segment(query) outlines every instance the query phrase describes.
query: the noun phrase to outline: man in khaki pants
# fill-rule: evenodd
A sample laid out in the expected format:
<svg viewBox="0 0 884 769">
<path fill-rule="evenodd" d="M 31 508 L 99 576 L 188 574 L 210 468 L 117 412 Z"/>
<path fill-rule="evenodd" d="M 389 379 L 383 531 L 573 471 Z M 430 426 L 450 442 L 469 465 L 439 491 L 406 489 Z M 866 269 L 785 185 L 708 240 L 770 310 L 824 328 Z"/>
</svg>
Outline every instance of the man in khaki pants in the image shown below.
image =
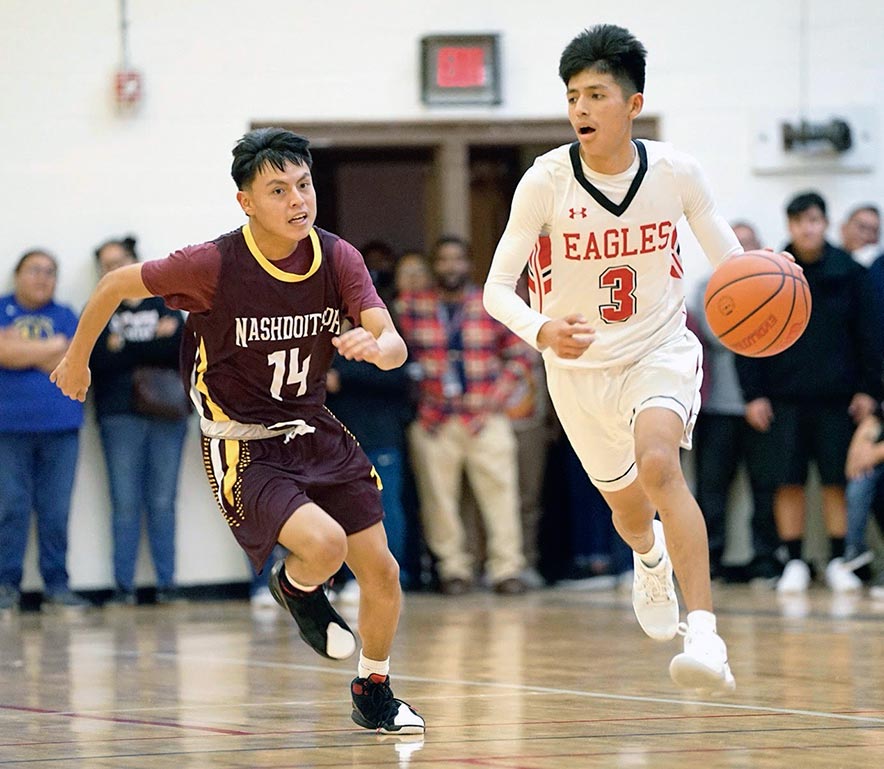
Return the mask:
<svg viewBox="0 0 884 769">
<path fill-rule="evenodd" d="M 420 376 L 417 418 L 408 430 L 427 546 L 436 559 L 442 594 L 459 596 L 470 589 L 474 573 L 459 509 L 462 475 L 465 469 L 485 527 L 487 550 L 486 575 L 498 594 L 520 594 L 526 589 L 520 575 L 524 564 L 519 508 L 516 442 L 511 424 L 503 409 L 530 375 L 529 348 L 483 309 L 481 288 L 471 283 L 469 246 L 460 238 L 444 237 L 434 247 L 431 262 L 437 287 L 401 297 L 398 306 L 401 328 Z"/>
</svg>

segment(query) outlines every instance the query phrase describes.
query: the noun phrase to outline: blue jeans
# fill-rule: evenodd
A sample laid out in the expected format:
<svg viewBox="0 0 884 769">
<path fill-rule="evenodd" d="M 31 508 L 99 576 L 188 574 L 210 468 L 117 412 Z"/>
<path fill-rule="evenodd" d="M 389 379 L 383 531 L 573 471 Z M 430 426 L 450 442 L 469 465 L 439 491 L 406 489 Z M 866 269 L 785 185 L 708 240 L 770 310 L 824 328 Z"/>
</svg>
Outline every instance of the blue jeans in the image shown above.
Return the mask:
<svg viewBox="0 0 884 769">
<path fill-rule="evenodd" d="M 868 473 L 860 477 L 848 480 L 845 491 L 847 511 L 847 528 L 846 545 L 848 556 L 852 557 L 866 550 L 866 533 L 867 523 L 871 513 L 878 482 L 884 472 L 884 463 L 877 465 Z"/>
<path fill-rule="evenodd" d="M 384 509 L 384 525 L 389 549 L 400 567 L 400 583 L 404 588 L 412 585 L 411 577 L 406 568 L 408 561 L 407 545 L 408 541 L 408 523 L 403 500 L 405 464 L 405 456 L 402 450 L 395 447 L 365 451 L 380 477 L 383 487 L 381 493 L 382 505 Z M 335 578 L 346 581 L 352 578 L 352 573 L 345 563 Z"/>
<path fill-rule="evenodd" d="M 31 514 L 36 513 L 38 534 L 39 566 L 47 596 L 68 590 L 68 576 L 66 565 L 70 503 L 78 456 L 79 432 L 74 430 L 54 433 L 0 433 L 0 584 L 18 590 L 21 582 Z"/>
<path fill-rule="evenodd" d="M 389 549 L 400 566 L 400 582 L 404 585 L 410 584 L 410 576 L 405 572 L 407 531 L 408 526 L 403 501 L 403 486 L 405 467 L 405 458 L 402 449 L 392 447 L 365 452 L 380 476 L 383 486 L 381 497 L 385 515 L 384 523 Z"/>
<path fill-rule="evenodd" d="M 112 526 L 114 546 L 114 575 L 118 589 L 132 591 L 141 530 L 142 511 L 147 514 L 148 537 L 155 569 L 158 589 L 171 588 L 174 583 L 175 553 L 175 509 L 182 448 L 187 428 L 187 419 L 168 421 L 126 414 L 101 417 L 99 424 L 107 468 L 112 508 Z"/>
</svg>

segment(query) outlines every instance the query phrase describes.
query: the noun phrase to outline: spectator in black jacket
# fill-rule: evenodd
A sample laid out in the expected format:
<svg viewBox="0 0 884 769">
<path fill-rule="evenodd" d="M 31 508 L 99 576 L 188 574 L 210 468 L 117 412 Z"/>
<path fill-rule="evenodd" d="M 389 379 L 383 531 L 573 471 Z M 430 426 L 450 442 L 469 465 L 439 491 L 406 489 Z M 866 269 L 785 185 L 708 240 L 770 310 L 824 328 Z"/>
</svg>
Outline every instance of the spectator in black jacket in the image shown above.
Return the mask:
<svg viewBox="0 0 884 769">
<path fill-rule="evenodd" d="M 825 570 L 826 583 L 835 591 L 857 589 L 862 582 L 844 566 L 846 521 L 844 465 L 854 426 L 874 410 L 881 388 L 881 333 L 865 268 L 844 251 L 826 242 L 827 217 L 825 200 L 814 191 L 796 196 L 786 208 L 791 241 L 784 249 L 794 255 L 809 282 L 813 310 L 805 333 L 791 348 L 773 357 L 752 359 L 738 356 L 738 371 L 746 405 L 746 420 L 758 431 L 768 433 L 768 463 L 776 467 L 779 481 L 774 506 L 778 531 L 789 557 L 776 589 L 783 593 L 802 592 L 809 586 L 811 574 L 807 563 L 801 559 L 805 522 L 805 486 L 809 461 L 815 461 L 821 480 L 823 517 L 830 542 L 830 560 Z"/>
<path fill-rule="evenodd" d="M 97 341 L 89 362 L 94 379 L 95 405 L 106 462 L 111 499 L 114 556 L 113 561 L 116 590 L 109 602 L 120 605 L 134 605 L 136 601 L 134 578 L 141 531 L 142 513 L 146 514 L 148 536 L 156 574 L 157 603 L 175 601 L 175 512 L 182 447 L 186 432 L 188 405 L 177 375 L 179 350 L 184 320 L 181 312 L 168 309 L 160 297 L 150 297 L 142 300 L 125 301 L 118 308 Z M 159 413 L 148 413 L 149 407 L 136 398 L 134 380 L 137 370 L 144 367 L 166 372 L 172 398 L 160 405 Z M 137 261 L 134 237 L 110 240 L 97 248 L 95 253 L 100 272 L 104 274 Z"/>
</svg>

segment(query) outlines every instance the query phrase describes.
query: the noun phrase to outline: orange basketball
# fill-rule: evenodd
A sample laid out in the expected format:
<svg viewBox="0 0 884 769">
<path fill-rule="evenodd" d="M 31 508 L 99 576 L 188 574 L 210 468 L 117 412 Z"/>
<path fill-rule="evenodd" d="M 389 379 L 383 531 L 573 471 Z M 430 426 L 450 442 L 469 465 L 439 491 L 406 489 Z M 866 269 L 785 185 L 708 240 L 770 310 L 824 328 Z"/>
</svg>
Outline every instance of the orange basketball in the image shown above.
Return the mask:
<svg viewBox="0 0 884 769">
<path fill-rule="evenodd" d="M 705 292 L 704 306 L 709 326 L 724 346 L 736 353 L 750 357 L 764 357 L 774 355 L 788 348 L 802 335 L 809 321 L 811 310 L 811 297 L 809 287 L 801 269 L 785 257 L 768 251 L 750 251 L 730 258 L 713 271 Z"/>
</svg>

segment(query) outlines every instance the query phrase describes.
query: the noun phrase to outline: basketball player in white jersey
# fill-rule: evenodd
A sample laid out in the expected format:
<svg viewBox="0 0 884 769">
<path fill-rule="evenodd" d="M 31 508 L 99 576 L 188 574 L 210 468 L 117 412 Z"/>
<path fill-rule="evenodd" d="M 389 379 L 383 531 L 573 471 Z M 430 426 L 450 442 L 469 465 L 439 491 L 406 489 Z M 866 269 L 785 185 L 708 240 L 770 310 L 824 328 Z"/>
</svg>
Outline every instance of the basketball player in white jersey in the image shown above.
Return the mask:
<svg viewBox="0 0 884 769">
<path fill-rule="evenodd" d="M 562 52 L 559 73 L 567 88 L 568 115 L 578 140 L 539 157 L 517 186 L 507 227 L 495 252 L 484 293 L 486 310 L 543 353 L 551 397 L 561 422 L 588 475 L 610 505 L 617 530 L 634 551 L 633 605 L 640 625 L 651 638 L 665 641 L 684 634 L 684 651 L 671 660 L 670 673 L 677 686 L 727 693 L 735 688 L 724 641 L 718 636 L 711 594 L 707 536 L 703 516 L 686 483 L 680 466 L 679 447 L 690 448 L 702 377 L 700 342 L 686 329 L 682 265 L 675 226 L 684 215 L 714 266 L 742 250 L 732 230 L 716 210 L 698 163 L 663 143 L 632 140 L 632 123 L 642 110 L 646 50 L 625 28 L 601 24 L 579 34 Z M 513 291 L 528 259 L 530 307 Z M 679 624 L 679 609 L 672 579 L 673 566 L 687 605 L 687 623 Z"/>
</svg>

